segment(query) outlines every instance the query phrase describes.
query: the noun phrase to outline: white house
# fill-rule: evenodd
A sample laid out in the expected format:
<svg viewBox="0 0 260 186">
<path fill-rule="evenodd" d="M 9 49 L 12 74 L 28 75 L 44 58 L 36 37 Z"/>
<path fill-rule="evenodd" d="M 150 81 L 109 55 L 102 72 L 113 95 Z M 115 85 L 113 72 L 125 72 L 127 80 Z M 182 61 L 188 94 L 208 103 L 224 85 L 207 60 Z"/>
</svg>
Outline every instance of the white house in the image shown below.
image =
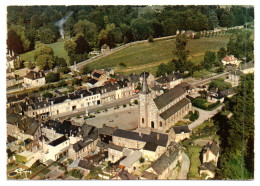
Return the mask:
<svg viewBox="0 0 260 186">
<path fill-rule="evenodd" d="M 224 65 L 231 65 L 240 66 L 238 65 L 242 62 L 233 56 L 235 55 L 230 55 L 225 57 L 222 59 L 223 66 Z"/>
<path fill-rule="evenodd" d="M 37 71 L 31 71 L 27 73 L 24 77 L 24 81 L 23 86 L 26 87 L 35 87 L 45 85 L 46 81 L 45 80 L 45 75 L 43 71 L 35 72 Z"/>
</svg>

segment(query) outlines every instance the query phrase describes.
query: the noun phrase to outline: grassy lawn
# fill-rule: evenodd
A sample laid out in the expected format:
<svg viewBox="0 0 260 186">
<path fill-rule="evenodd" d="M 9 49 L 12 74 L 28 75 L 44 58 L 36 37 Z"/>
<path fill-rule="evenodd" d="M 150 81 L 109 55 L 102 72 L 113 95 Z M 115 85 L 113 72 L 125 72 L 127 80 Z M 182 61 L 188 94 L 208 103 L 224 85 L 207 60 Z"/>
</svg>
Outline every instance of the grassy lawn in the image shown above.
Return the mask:
<svg viewBox="0 0 260 186">
<path fill-rule="evenodd" d="M 167 62 L 173 58 L 173 49 L 175 52 L 174 41 L 176 39 L 169 39 L 167 40 L 156 41 L 152 43 L 147 43 L 149 42 L 134 45 L 122 50 L 91 63 L 89 65 L 91 69 L 97 68 L 111 67 L 115 67 L 117 72 L 121 72 L 128 73 L 141 71 L 144 69 L 150 68 L 149 70 L 153 71 L 157 68 L 158 64 Z M 226 45 L 228 41 L 228 37 L 215 37 L 211 38 L 203 38 L 196 40 L 192 40 L 187 43 L 187 48 L 190 52 L 189 59 L 197 63 L 199 63 L 203 57 L 206 50 L 212 50 L 216 51 L 220 48 Z M 126 68 L 122 69 L 119 65 L 121 62 L 126 64 Z M 152 63 L 152 65 L 149 64 Z"/>
<path fill-rule="evenodd" d="M 69 60 L 69 56 L 68 56 L 66 51 L 65 51 L 63 46 L 65 41 L 66 40 L 60 40 L 56 42 L 51 44 L 44 44 L 47 46 L 51 47 L 53 49 L 54 53 L 55 56 L 62 57 L 67 61 Z M 28 52 L 21 55 L 21 58 L 25 61 L 30 61 L 28 60 L 35 61 L 34 58 L 34 54 L 35 50 Z M 42 44 L 40 42 L 36 42 L 35 46 L 36 50 L 38 46 Z"/>
</svg>

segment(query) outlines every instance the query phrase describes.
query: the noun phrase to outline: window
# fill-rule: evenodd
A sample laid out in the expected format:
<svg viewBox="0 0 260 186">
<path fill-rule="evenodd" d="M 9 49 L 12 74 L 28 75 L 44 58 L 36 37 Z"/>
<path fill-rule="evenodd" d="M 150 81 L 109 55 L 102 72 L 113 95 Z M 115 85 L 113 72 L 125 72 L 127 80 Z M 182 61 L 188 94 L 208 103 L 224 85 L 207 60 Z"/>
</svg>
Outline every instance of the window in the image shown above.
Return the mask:
<svg viewBox="0 0 260 186">
<path fill-rule="evenodd" d="M 162 122 L 160 120 L 160 127 L 162 127 Z"/>
<path fill-rule="evenodd" d="M 144 123 L 144 118 L 142 118 L 142 123 Z"/>
<path fill-rule="evenodd" d="M 154 123 L 155 122 L 151 121 L 151 128 L 154 128 Z"/>
</svg>

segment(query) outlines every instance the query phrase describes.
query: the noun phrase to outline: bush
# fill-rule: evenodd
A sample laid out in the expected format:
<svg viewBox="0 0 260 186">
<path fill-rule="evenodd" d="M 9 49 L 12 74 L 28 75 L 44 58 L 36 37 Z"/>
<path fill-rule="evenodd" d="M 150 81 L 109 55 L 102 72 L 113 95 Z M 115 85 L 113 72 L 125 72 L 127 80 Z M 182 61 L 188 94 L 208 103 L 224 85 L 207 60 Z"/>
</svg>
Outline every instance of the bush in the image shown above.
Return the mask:
<svg viewBox="0 0 260 186">
<path fill-rule="evenodd" d="M 60 80 L 60 73 L 50 72 L 48 72 L 45 78 L 47 83 L 50 82 L 56 82 Z"/>
<path fill-rule="evenodd" d="M 206 110 L 207 108 L 205 105 L 205 103 L 207 103 L 206 99 L 198 98 L 197 98 L 193 101 L 192 105 L 193 103 L 193 106 Z"/>
<path fill-rule="evenodd" d="M 56 85 L 56 87 L 63 87 L 67 86 L 67 82 L 66 84 L 65 80 L 63 80 L 59 81 Z"/>
<path fill-rule="evenodd" d="M 81 74 L 87 75 L 87 74 L 91 72 L 88 66 L 89 65 L 87 65 L 83 66 L 83 68 L 81 70 Z"/>
<path fill-rule="evenodd" d="M 153 37 L 152 35 L 149 35 L 148 40 L 148 42 L 154 42 Z"/>
<path fill-rule="evenodd" d="M 68 73 L 71 71 L 70 68 L 69 68 L 65 66 L 66 67 L 59 67 L 57 71 L 59 73 L 67 74 Z"/>
<path fill-rule="evenodd" d="M 126 104 L 123 104 L 123 107 L 126 107 Z"/>
<path fill-rule="evenodd" d="M 119 66 L 124 67 L 128 66 L 124 63 L 122 62 L 121 62 L 120 61 Z"/>
<path fill-rule="evenodd" d="M 53 96 L 53 94 L 49 92 L 45 92 L 42 96 L 45 98 L 52 98 Z"/>
<path fill-rule="evenodd" d="M 144 157 L 140 157 L 139 161 L 140 163 L 144 163 L 145 160 Z"/>
<path fill-rule="evenodd" d="M 136 104 L 138 104 L 138 100 L 134 100 L 134 104 L 138 105 Z"/>
</svg>

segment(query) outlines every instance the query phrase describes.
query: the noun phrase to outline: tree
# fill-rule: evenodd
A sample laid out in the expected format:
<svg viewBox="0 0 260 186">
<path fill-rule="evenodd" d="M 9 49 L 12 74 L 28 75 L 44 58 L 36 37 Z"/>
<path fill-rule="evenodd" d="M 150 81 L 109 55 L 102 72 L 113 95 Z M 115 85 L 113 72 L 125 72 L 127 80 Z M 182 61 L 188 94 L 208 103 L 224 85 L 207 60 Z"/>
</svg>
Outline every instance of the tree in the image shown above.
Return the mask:
<svg viewBox="0 0 260 186">
<path fill-rule="evenodd" d="M 38 56 L 36 60 L 36 64 L 41 70 L 52 69 L 54 66 L 54 62 L 52 56 L 47 54 L 43 54 L 39 56 Z"/>
<path fill-rule="evenodd" d="M 30 61 L 32 60 L 29 60 L 26 66 L 28 69 L 32 69 L 36 66 Z"/>
<path fill-rule="evenodd" d="M 76 43 L 72 40 L 66 40 L 64 43 L 64 48 L 67 52 L 69 56 L 73 53 L 75 53 Z"/>
<path fill-rule="evenodd" d="M 114 48 L 115 46 L 115 37 L 112 31 L 109 31 L 107 35 L 107 40 L 106 44 L 111 48 Z"/>
<path fill-rule="evenodd" d="M 10 30 L 8 31 L 7 40 L 7 46 L 9 51 L 12 56 L 13 52 L 14 54 L 18 54 L 18 55 L 23 53 L 24 49 L 23 50 L 23 45 L 21 44 L 23 44 L 20 38 L 14 30 Z"/>
<path fill-rule="evenodd" d="M 39 38 L 42 43 L 49 44 L 55 42 L 56 40 L 57 39 L 55 34 L 51 29 L 47 28 L 42 28 L 39 30 L 39 34 L 38 36 Z"/>
<path fill-rule="evenodd" d="M 79 20 L 74 26 L 74 30 L 76 34 L 83 34 L 90 43 L 94 44 L 94 43 L 96 40 L 98 32 L 97 28 L 95 24 L 86 20 Z"/>
<path fill-rule="evenodd" d="M 217 53 L 218 60 L 221 61 L 227 54 L 227 52 L 225 48 L 223 47 L 221 47 Z"/>
<path fill-rule="evenodd" d="M 37 60 L 38 56 L 45 54 L 49 55 L 53 57 L 53 55 L 54 53 L 52 48 L 45 45 L 41 45 L 38 50 L 35 51 L 34 55 L 34 59 Z"/>
<path fill-rule="evenodd" d="M 91 72 L 88 65 L 84 65 L 82 69 L 81 70 L 81 74 L 87 75 L 87 74 Z"/>
<path fill-rule="evenodd" d="M 234 20 L 235 22 L 233 14 L 227 11 L 226 11 L 224 12 L 223 12 L 220 18 L 220 26 L 223 27 L 232 27 L 234 24 Z"/>
<path fill-rule="evenodd" d="M 86 53 L 88 54 L 91 50 L 91 48 L 89 44 L 83 35 L 78 35 L 78 36 L 75 42 L 76 44 L 75 53 L 78 54 L 82 54 Z"/>
<path fill-rule="evenodd" d="M 158 71 L 157 69 L 156 74 L 157 78 L 159 76 L 163 76 L 167 73 L 168 74 L 173 73 L 175 70 L 175 63 L 172 61 L 168 62 L 167 64 L 163 63 L 158 66 Z"/>
<path fill-rule="evenodd" d="M 67 63 L 65 59 L 63 58 L 62 58 L 55 56 L 54 58 L 55 64 L 59 67 L 67 67 Z"/>
<path fill-rule="evenodd" d="M 53 96 L 53 94 L 49 92 L 46 92 L 41 95 L 45 98 L 52 98 Z"/>
<path fill-rule="evenodd" d="M 63 67 L 59 67 L 57 71 L 59 73 L 66 74 L 70 72 L 71 71 L 69 67 L 65 66 Z"/>
<path fill-rule="evenodd" d="M 206 50 L 204 57 L 203 66 L 207 69 L 208 69 L 212 68 L 214 63 L 215 63 L 216 57 L 216 56 L 215 52 L 207 51 Z"/>
<path fill-rule="evenodd" d="M 67 84 L 64 79 L 62 80 L 60 80 L 57 84 L 56 86 L 59 87 L 63 87 L 67 86 Z"/>
<path fill-rule="evenodd" d="M 209 13 L 209 17 L 208 18 L 209 22 L 209 26 L 211 30 L 219 26 L 219 21 L 217 15 L 214 10 L 211 10 Z"/>
<path fill-rule="evenodd" d="M 52 72 L 48 72 L 45 77 L 47 83 L 50 82 L 56 82 L 60 80 L 60 74 L 58 73 Z"/>
</svg>

